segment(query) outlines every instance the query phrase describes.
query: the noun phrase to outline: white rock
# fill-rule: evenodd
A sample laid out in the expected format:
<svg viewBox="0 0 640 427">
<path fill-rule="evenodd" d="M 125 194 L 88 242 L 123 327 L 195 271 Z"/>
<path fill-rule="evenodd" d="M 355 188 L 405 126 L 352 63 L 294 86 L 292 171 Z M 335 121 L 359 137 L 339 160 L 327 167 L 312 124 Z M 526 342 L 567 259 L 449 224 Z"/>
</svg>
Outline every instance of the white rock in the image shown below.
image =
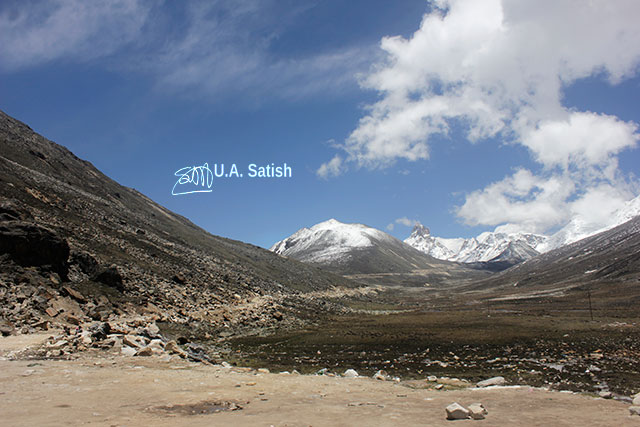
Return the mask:
<svg viewBox="0 0 640 427">
<path fill-rule="evenodd" d="M 484 406 L 480 403 L 474 403 L 468 407 L 471 418 L 475 420 L 479 420 L 484 419 L 488 412 Z"/>
<path fill-rule="evenodd" d="M 498 386 L 506 384 L 505 383 L 505 378 L 501 376 L 497 376 L 499 377 L 494 377 L 489 379 L 478 382 L 477 385 L 479 387 Z"/>
<path fill-rule="evenodd" d="M 640 406 L 631 406 L 630 408 L 629 406 L 630 415 L 636 415 L 640 416 Z"/>
<path fill-rule="evenodd" d="M 389 377 L 385 370 L 378 370 L 373 376 L 374 379 L 385 381 L 389 379 Z"/>
<path fill-rule="evenodd" d="M 135 348 L 127 346 L 123 346 L 121 349 L 121 354 L 127 356 L 133 356 L 135 355 L 137 350 Z"/>
<path fill-rule="evenodd" d="M 148 324 L 147 327 L 146 326 L 145 331 L 149 337 L 155 337 L 159 335 L 160 331 L 158 327 L 155 322 Z"/>
<path fill-rule="evenodd" d="M 455 402 L 446 407 L 447 420 L 451 420 L 468 419 L 470 414 L 468 410 L 459 404 Z"/>
<path fill-rule="evenodd" d="M 147 357 L 153 355 L 154 353 L 153 349 L 152 348 L 147 346 L 147 347 L 142 348 L 137 350 L 135 354 L 135 356 L 143 356 Z"/>
<path fill-rule="evenodd" d="M 606 399 L 611 399 L 613 396 L 611 392 L 609 391 L 601 391 L 598 393 L 599 397 Z"/>
<path fill-rule="evenodd" d="M 125 335 L 123 338 L 123 344 L 130 347 L 138 348 L 142 348 L 146 345 L 144 338 L 140 336 L 132 335 Z"/>
<path fill-rule="evenodd" d="M 438 378 L 436 377 L 438 376 L 432 375 L 427 377 L 427 381 L 432 382 L 436 382 Z"/>
<path fill-rule="evenodd" d="M 640 393 L 637 393 L 637 394 L 633 396 L 633 405 L 636 406 L 640 406 Z"/>
<path fill-rule="evenodd" d="M 157 349 L 164 350 L 165 344 L 162 340 L 158 339 L 154 339 L 149 342 L 148 347 L 150 347 L 154 349 Z"/>
<path fill-rule="evenodd" d="M 343 374 L 344 377 L 350 378 L 354 378 L 359 376 L 357 372 L 353 369 L 347 369 Z"/>
</svg>

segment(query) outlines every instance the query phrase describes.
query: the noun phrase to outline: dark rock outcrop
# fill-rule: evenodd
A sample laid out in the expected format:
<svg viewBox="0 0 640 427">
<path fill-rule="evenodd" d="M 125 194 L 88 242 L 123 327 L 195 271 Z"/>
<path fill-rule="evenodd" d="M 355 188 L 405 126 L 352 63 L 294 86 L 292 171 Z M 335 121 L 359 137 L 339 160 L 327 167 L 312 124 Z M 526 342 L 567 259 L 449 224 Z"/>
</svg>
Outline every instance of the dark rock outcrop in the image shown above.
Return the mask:
<svg viewBox="0 0 640 427">
<path fill-rule="evenodd" d="M 116 265 L 112 265 L 101 269 L 92 277 L 92 280 L 106 285 L 114 288 L 120 291 L 124 291 L 123 279 Z"/>
<path fill-rule="evenodd" d="M 48 229 L 35 224 L 21 221 L 2 221 L 0 225 L 0 254 L 7 254 L 17 263 L 23 266 L 37 266 L 56 272 L 62 277 L 66 277 L 67 271 L 67 262 L 69 255 L 69 247 L 66 241 L 56 233 Z"/>
</svg>

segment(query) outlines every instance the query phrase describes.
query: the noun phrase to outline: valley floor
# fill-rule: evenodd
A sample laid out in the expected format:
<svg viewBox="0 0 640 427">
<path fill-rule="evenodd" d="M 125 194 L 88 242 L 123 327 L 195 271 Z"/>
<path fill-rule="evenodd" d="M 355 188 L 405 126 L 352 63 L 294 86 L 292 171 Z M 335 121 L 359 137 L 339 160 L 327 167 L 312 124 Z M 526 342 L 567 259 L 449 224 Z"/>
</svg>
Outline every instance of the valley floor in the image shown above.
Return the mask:
<svg viewBox="0 0 640 427">
<path fill-rule="evenodd" d="M 484 421 L 458 421 L 453 423 L 493 426 L 638 426 L 638 416 L 630 417 L 627 403 L 566 392 L 553 392 L 526 386 L 505 388 L 436 390 L 420 388 L 419 381 L 379 381 L 369 378 L 353 378 L 269 373 L 248 368 L 227 367 L 148 357 L 127 357 L 105 353 L 84 353 L 74 360 L 54 360 L 28 359 L 25 348 L 42 344 L 50 334 L 35 334 L 0 338 L 0 416 L 4 425 L 19 426 L 79 425 L 130 426 L 172 426 L 176 425 L 203 426 L 339 426 L 452 425 L 445 418 L 445 407 L 455 401 L 466 406 L 479 401 L 489 410 Z"/>
</svg>

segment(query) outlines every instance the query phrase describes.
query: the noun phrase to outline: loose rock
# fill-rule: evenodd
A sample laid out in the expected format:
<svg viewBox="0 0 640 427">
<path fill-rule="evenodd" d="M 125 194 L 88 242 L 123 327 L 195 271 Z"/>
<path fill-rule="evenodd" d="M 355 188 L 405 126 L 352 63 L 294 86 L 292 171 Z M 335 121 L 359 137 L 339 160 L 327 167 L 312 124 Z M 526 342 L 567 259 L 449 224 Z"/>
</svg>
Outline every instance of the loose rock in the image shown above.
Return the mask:
<svg viewBox="0 0 640 427">
<path fill-rule="evenodd" d="M 499 386 L 504 385 L 506 381 L 504 377 L 500 376 L 496 377 L 490 378 L 489 379 L 478 382 L 477 385 L 478 387 Z"/>
<path fill-rule="evenodd" d="M 480 403 L 472 403 L 474 404 L 470 405 L 468 409 L 470 414 L 471 418 L 475 420 L 479 420 L 484 419 L 488 412 L 484 406 Z"/>
<path fill-rule="evenodd" d="M 447 420 L 453 420 L 468 419 L 470 415 L 469 410 L 468 410 L 456 402 L 455 402 L 446 407 Z"/>
<path fill-rule="evenodd" d="M 347 369 L 343 374 L 344 377 L 349 378 L 354 378 L 359 376 L 359 375 L 356 370 L 352 369 Z"/>
<path fill-rule="evenodd" d="M 373 376 L 374 379 L 385 381 L 389 379 L 389 376 L 386 371 L 382 370 L 378 370 Z"/>
</svg>

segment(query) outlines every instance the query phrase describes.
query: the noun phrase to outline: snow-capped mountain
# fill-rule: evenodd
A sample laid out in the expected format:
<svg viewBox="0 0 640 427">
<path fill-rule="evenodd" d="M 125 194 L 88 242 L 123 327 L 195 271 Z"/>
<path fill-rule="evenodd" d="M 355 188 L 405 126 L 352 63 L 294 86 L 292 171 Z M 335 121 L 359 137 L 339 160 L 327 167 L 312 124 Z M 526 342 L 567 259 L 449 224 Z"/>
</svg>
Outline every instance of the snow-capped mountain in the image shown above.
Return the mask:
<svg viewBox="0 0 640 427">
<path fill-rule="evenodd" d="M 539 252 L 546 252 L 576 242 L 585 238 L 608 230 L 625 223 L 634 218 L 640 215 L 640 196 L 626 202 L 624 206 L 616 211 L 611 217 L 611 221 L 607 226 L 603 227 L 600 223 L 596 224 L 590 223 L 586 221 L 581 217 L 575 217 L 565 226 L 556 232 L 544 243 L 538 249 Z"/>
<path fill-rule="evenodd" d="M 270 249 L 271 251 L 284 256 L 292 257 L 305 262 L 317 263 L 330 262 L 338 260 L 355 249 L 360 249 L 370 247 L 377 243 L 388 242 L 393 243 L 393 237 L 381 231 L 361 224 L 346 224 L 333 219 L 317 224 L 310 228 L 303 228 L 287 238 L 274 244 Z"/>
<path fill-rule="evenodd" d="M 414 228 L 411 234 L 404 242 L 425 253 L 439 259 L 466 263 L 487 262 L 499 262 L 505 265 L 515 264 L 539 254 L 538 248 L 548 239 L 546 236 L 528 233 L 515 233 L 485 232 L 474 238 L 465 239 L 461 238 L 448 239 L 432 236 L 428 228 L 418 223 Z"/>
<path fill-rule="evenodd" d="M 640 279 L 640 215 L 634 218 L 617 226 L 575 242 L 547 252 L 476 284 L 478 288 L 502 288 L 515 295 L 521 292 L 530 293 L 534 290 L 551 289 L 570 289 L 572 284 L 579 284 L 583 294 L 586 289 L 602 289 L 598 294 L 602 305 L 608 294 L 618 310 L 622 310 L 624 306 L 633 307 L 637 306 L 637 284 Z M 620 286 L 623 282 L 627 286 Z"/>
<path fill-rule="evenodd" d="M 429 229 L 418 222 L 414 227 L 411 234 L 404 242 L 420 251 L 439 259 L 448 260 L 455 258 L 456 254 L 461 250 L 467 239 L 460 238 L 448 239 L 431 236 Z"/>
<path fill-rule="evenodd" d="M 270 250 L 278 254 L 323 267 L 332 271 L 343 274 L 396 273 L 430 268 L 451 264 L 436 259 L 423 253 L 382 231 L 360 224 L 345 224 L 334 219 L 317 224 L 310 228 L 303 228 L 287 238 L 274 244 Z"/>
</svg>

